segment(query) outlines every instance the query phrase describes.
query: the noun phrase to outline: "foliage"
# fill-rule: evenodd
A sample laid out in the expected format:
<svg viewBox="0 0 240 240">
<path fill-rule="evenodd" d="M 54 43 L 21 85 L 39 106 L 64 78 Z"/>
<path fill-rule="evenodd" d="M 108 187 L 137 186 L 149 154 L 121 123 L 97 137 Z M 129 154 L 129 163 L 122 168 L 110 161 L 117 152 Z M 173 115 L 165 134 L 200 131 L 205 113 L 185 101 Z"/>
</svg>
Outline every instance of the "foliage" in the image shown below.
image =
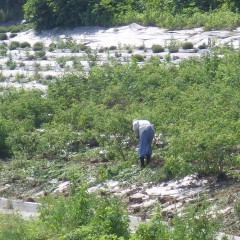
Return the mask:
<svg viewBox="0 0 240 240">
<path fill-rule="evenodd" d="M 7 40 L 8 38 L 6 33 L 0 33 L 0 40 Z"/>
<path fill-rule="evenodd" d="M 44 50 L 44 46 L 43 42 L 37 42 L 33 44 L 33 50 L 36 51 L 40 51 Z"/>
<path fill-rule="evenodd" d="M 39 1 L 41 0 L 27 0 L 24 9 L 25 17 L 36 24 L 38 28 L 52 28 L 57 26 L 70 27 L 68 26 L 74 27 L 80 25 L 100 25 L 105 26 L 126 24 L 135 22 L 146 25 L 155 25 L 172 29 L 204 26 L 208 29 L 217 28 L 230 28 L 232 29 L 238 26 L 240 19 L 237 12 L 239 8 L 239 3 L 236 1 L 223 0 L 219 1 L 214 0 L 210 1 L 199 1 L 195 0 L 181 1 L 154 0 L 142 1 L 130 0 L 132 1 L 102 0 L 93 0 L 89 2 L 85 0 L 70 0 L 67 4 L 63 1 L 50 0 Z M 226 17 L 221 18 L 222 14 Z"/>
<path fill-rule="evenodd" d="M 133 61 L 142 62 L 144 61 L 144 56 L 140 54 L 134 54 L 133 53 L 132 58 Z"/>
<path fill-rule="evenodd" d="M 209 173 L 223 172 L 238 165 L 239 151 L 233 151 L 239 144 L 239 96 L 238 92 L 239 80 L 239 52 L 228 49 L 223 58 L 219 58 L 216 53 L 206 55 L 199 59 L 189 59 L 180 62 L 179 66 L 167 65 L 156 58 L 152 58 L 139 67 L 135 61 L 125 64 L 114 62 L 98 67 L 92 67 L 88 75 L 78 72 L 54 79 L 50 84 L 46 94 L 36 91 L 20 91 L 6 90 L 2 92 L 0 110 L 3 121 L 7 120 L 10 128 L 4 128 L 5 144 L 8 152 L 14 154 L 24 154 L 29 157 L 45 157 L 49 159 L 58 158 L 68 159 L 73 154 L 82 154 L 90 148 L 99 147 L 105 152 L 100 158 L 105 161 L 132 160 L 134 156 L 133 148 L 136 143 L 132 140 L 131 119 L 138 117 L 151 119 L 157 129 L 165 135 L 167 143 L 164 150 L 161 154 L 165 161 L 163 169 L 166 172 L 158 176 L 172 176 L 188 174 L 192 172 Z M 98 174 L 103 179 L 111 175 L 107 169 Z M 173 40 L 172 46 L 178 45 Z"/>
<path fill-rule="evenodd" d="M 20 44 L 18 41 L 11 41 L 9 45 L 9 50 L 14 50 L 18 48 Z"/>
<path fill-rule="evenodd" d="M 4 214 L 0 214 L 0 239 L 5 240 L 9 240 L 9 239 L 14 240 L 18 240 L 20 239 L 25 240 L 29 240 L 32 239 L 28 237 L 28 236 L 30 232 L 27 226 L 27 222 L 23 221 L 23 219 L 18 215 Z"/>
<path fill-rule="evenodd" d="M 21 42 L 19 45 L 20 48 L 30 48 L 31 47 L 30 43 L 26 42 Z"/>
<path fill-rule="evenodd" d="M 152 44 L 152 49 L 153 53 L 157 53 L 164 52 L 164 48 L 160 45 L 154 44 L 153 46 Z"/>
<path fill-rule="evenodd" d="M 193 49 L 193 43 L 191 42 L 185 42 L 182 44 L 182 48 L 185 49 Z"/>
<path fill-rule="evenodd" d="M 164 222 L 160 212 L 159 214 L 160 209 L 157 209 L 157 213 L 155 215 L 150 221 L 146 223 L 142 223 L 138 228 L 135 235 L 133 235 L 131 239 L 135 239 L 144 240 L 151 239 L 155 240 L 160 239 L 166 240 L 171 239 L 176 240 L 185 239 L 190 240 L 199 239 L 203 240 L 208 239 L 213 239 L 216 237 L 216 233 L 218 229 L 218 224 L 215 219 L 211 219 L 203 208 L 197 209 L 197 206 L 193 206 L 195 207 L 190 208 L 186 214 L 180 217 L 175 216 L 172 222 L 172 226 L 168 226 L 166 222 Z"/>
<path fill-rule="evenodd" d="M 97 239 L 106 234 L 112 234 L 118 237 L 129 237 L 128 226 L 128 218 L 123 206 L 117 198 L 105 197 L 101 197 L 89 194 L 86 190 L 86 186 L 84 186 L 79 189 L 73 189 L 75 193 L 67 198 L 61 197 L 57 199 L 47 198 L 44 203 L 39 216 L 40 223 L 44 229 L 45 234 L 49 237 L 56 235 L 65 235 L 65 239 L 78 239 L 82 238 L 87 239 Z M 50 239 L 46 237 L 43 239 Z M 90 238 L 84 238 L 88 236 Z"/>
<path fill-rule="evenodd" d="M 7 44 L 3 43 L 0 43 L 0 56 L 6 56 L 7 55 L 7 51 L 8 49 Z"/>
</svg>

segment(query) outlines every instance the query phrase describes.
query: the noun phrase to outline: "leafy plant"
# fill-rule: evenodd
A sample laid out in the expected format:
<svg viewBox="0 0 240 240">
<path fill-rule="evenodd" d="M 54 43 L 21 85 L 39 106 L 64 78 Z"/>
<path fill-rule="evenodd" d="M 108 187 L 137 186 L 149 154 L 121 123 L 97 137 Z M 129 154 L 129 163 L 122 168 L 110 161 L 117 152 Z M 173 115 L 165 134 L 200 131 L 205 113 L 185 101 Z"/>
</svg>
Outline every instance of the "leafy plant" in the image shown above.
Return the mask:
<svg viewBox="0 0 240 240">
<path fill-rule="evenodd" d="M 12 41 L 11 43 L 10 41 L 9 48 L 10 50 L 14 50 L 18 48 L 20 45 L 21 44 L 17 41 Z"/>
<path fill-rule="evenodd" d="M 7 49 L 8 51 L 7 44 L 4 43 L 0 43 L 0 56 L 6 56 L 7 54 Z"/>
<path fill-rule="evenodd" d="M 132 59 L 133 61 L 142 62 L 144 61 L 144 56 L 140 54 L 134 54 L 133 56 L 132 54 Z"/>
<path fill-rule="evenodd" d="M 30 43 L 26 42 L 21 42 L 19 45 L 20 48 L 30 48 L 31 47 Z"/>
<path fill-rule="evenodd" d="M 193 49 L 193 43 L 191 42 L 184 42 L 182 45 L 182 47 L 184 50 L 189 49 Z"/>
<path fill-rule="evenodd" d="M 0 40 L 7 40 L 8 38 L 6 33 L 0 33 Z"/>
<path fill-rule="evenodd" d="M 17 34 L 15 33 L 11 33 L 9 36 L 9 38 L 13 38 L 17 36 Z"/>
<path fill-rule="evenodd" d="M 155 44 L 153 46 L 152 44 L 152 49 L 153 53 L 157 53 L 164 52 L 164 49 L 161 45 Z"/>
<path fill-rule="evenodd" d="M 33 44 L 33 50 L 36 51 L 40 51 L 44 50 L 44 46 L 43 42 L 37 42 Z"/>
</svg>

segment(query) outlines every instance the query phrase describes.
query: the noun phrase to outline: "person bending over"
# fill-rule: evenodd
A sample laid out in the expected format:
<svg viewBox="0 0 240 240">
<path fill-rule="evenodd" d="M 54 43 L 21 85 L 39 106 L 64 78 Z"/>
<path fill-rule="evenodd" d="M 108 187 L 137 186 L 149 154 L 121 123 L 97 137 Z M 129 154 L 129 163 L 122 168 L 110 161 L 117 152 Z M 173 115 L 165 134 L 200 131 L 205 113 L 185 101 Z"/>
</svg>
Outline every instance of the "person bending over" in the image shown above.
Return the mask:
<svg viewBox="0 0 240 240">
<path fill-rule="evenodd" d="M 140 120 L 134 119 L 132 123 L 133 125 L 133 131 L 135 132 L 136 136 L 139 140 L 139 148 L 138 152 L 139 156 L 139 159 L 141 163 L 141 168 L 143 168 L 145 167 L 144 160 L 146 157 L 146 165 L 148 165 L 149 164 L 151 160 L 152 150 L 152 143 L 154 135 L 154 128 L 152 124 L 147 120 Z"/>
</svg>

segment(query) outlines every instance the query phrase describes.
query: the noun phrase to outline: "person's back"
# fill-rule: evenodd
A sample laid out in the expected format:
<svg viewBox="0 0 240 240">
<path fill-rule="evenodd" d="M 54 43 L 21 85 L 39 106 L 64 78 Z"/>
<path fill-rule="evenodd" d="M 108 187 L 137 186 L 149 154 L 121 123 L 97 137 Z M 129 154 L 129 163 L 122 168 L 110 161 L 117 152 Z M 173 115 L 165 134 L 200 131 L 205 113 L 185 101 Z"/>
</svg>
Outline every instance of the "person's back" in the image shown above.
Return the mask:
<svg viewBox="0 0 240 240">
<path fill-rule="evenodd" d="M 141 162 L 141 166 L 143 169 L 144 165 L 144 158 L 146 157 L 147 162 L 147 166 L 150 162 L 150 161 L 152 153 L 152 146 L 151 148 L 153 138 L 154 136 L 154 129 L 152 124 L 147 120 L 139 120 L 135 119 L 134 121 L 133 119 L 133 129 L 136 135 L 139 139 L 139 158 Z"/>
</svg>

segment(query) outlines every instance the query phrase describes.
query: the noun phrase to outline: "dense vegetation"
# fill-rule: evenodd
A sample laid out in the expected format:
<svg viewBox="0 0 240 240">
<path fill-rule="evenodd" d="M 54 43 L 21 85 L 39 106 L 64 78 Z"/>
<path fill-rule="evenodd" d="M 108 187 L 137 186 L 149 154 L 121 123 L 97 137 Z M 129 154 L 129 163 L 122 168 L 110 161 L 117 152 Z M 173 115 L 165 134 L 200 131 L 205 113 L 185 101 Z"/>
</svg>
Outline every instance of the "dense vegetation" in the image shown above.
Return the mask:
<svg viewBox="0 0 240 240">
<path fill-rule="evenodd" d="M 228 173 L 239 168 L 240 162 L 240 82 L 239 78 L 240 52 L 227 47 L 222 49 L 216 48 L 212 54 L 207 54 L 203 57 L 185 60 L 176 65 L 166 61 L 161 63 L 158 57 L 153 57 L 143 65 L 139 66 L 137 55 L 130 64 L 123 64 L 116 59 L 100 67 L 93 65 L 88 75 L 80 71 L 53 80 L 49 85 L 47 92 L 36 90 L 1 89 L 0 100 L 0 159 L 5 162 L 12 162 L 19 167 L 19 175 L 36 177 L 43 173 L 58 177 L 60 172 L 65 175 L 65 179 L 72 180 L 72 193 L 67 197 L 53 198 L 49 196 L 43 200 L 43 206 L 37 219 L 25 222 L 17 215 L 0 215 L 0 239 L 64 239 L 68 240 L 87 239 L 117 240 L 130 239 L 134 240 L 157 239 L 198 239 L 213 239 L 219 225 L 206 214 L 204 206 L 191 209 L 181 217 L 175 217 L 170 228 L 163 223 L 159 208 L 155 217 L 149 222 L 141 225 L 133 235 L 128 230 L 128 217 L 123 205 L 118 198 L 94 195 L 88 193 L 79 169 L 72 169 L 64 173 L 59 170 L 50 173 L 49 166 L 63 161 L 67 164 L 76 159 L 84 164 L 92 158 L 111 164 L 99 166 L 97 179 L 102 180 L 113 177 L 127 170 L 132 171 L 131 165 L 135 162 L 137 155 L 134 149 L 136 142 L 131 128 L 132 118 L 146 118 L 154 123 L 157 134 L 161 133 L 164 138 L 164 147 L 159 149 L 154 144 L 154 158 L 165 162 L 162 167 L 157 166 L 154 174 L 148 176 L 149 181 L 159 181 L 192 173 L 209 174 Z M 0 22 L 16 18 L 21 18 L 23 14 L 39 28 L 50 28 L 58 26 L 73 27 L 81 25 L 115 25 L 136 22 L 146 25 L 153 25 L 170 28 L 184 28 L 203 25 L 206 29 L 234 28 L 240 24 L 239 10 L 239 1 L 220 0 L 204 1 L 169 1 L 165 0 L 131 1 L 100 0 L 84 1 L 67 1 L 43 0 L 11 1 L 0 2 Z M 22 167 L 30 162 L 31 172 Z M 238 217 L 240 206 L 238 201 L 235 206 Z M 154 46 L 154 51 L 162 51 L 160 46 Z M 42 161 L 48 167 L 42 168 Z M 0 171 L 4 171 L 1 164 Z"/>
<path fill-rule="evenodd" d="M 209 173 L 222 172 L 239 164 L 239 141 L 240 137 L 239 124 L 239 66 L 240 56 L 239 51 L 226 50 L 223 59 L 217 56 L 217 49 L 213 55 L 207 54 L 203 58 L 184 60 L 177 66 L 166 62 L 161 63 L 158 58 L 153 58 L 143 66 L 139 66 L 136 62 L 125 64 L 115 61 L 100 67 L 96 66 L 91 69 L 87 76 L 81 72 L 64 76 L 50 83 L 47 92 L 7 89 L 3 89 L 0 98 L 0 133 L 1 137 L 0 154 L 1 158 L 22 156 L 29 158 L 40 158 L 55 159 L 64 156 L 68 158 L 75 154 L 81 154 L 94 147 L 99 147 L 107 151 L 106 160 L 133 160 L 135 156 L 133 148 L 134 142 L 131 127 L 131 120 L 138 117 L 150 119 L 155 125 L 157 133 L 163 133 L 167 143 L 163 151 L 156 150 L 156 155 L 161 155 L 165 160 L 165 175 L 182 175 L 194 172 L 202 172 Z"/>
<path fill-rule="evenodd" d="M 47 240 L 51 239 L 62 240 L 93 240 L 97 239 L 104 240 L 149 240 L 168 239 L 177 240 L 184 239 L 188 240 L 201 239 L 215 239 L 219 225 L 217 219 L 211 219 L 207 216 L 205 206 L 200 207 L 197 212 L 195 207 L 189 209 L 186 215 L 181 217 L 174 217 L 171 229 L 164 221 L 157 207 L 154 218 L 150 222 L 141 224 L 135 233 L 130 233 L 128 225 L 129 221 L 128 216 L 121 203 L 117 198 L 101 197 L 94 195 L 88 194 L 85 187 L 76 190 L 75 194 L 65 198 L 61 197 L 57 199 L 49 198 L 45 200 L 45 205 L 41 209 L 39 217 L 35 220 L 27 221 L 23 221 L 19 215 L 0 215 L 0 236 L 2 240 L 16 240 L 20 239 L 25 240 Z"/>
<path fill-rule="evenodd" d="M 207 29 L 230 28 L 235 28 L 240 22 L 238 10 L 240 6 L 239 1 L 221 0 L 212 0 L 208 1 L 190 0 L 186 1 L 152 0 L 143 1 L 129 0 L 93 0 L 89 1 L 85 0 L 58 1 L 54 0 L 20 0 L 16 1 L 9 0 L 0 2 L 0 23 L 7 20 L 21 17 L 25 14 L 25 18 L 35 23 L 38 28 L 52 28 L 58 26 L 73 27 L 81 25 L 104 25 L 104 26 L 124 24 L 135 22 L 146 25 L 153 25 L 170 28 L 183 28 L 203 26 Z"/>
</svg>

